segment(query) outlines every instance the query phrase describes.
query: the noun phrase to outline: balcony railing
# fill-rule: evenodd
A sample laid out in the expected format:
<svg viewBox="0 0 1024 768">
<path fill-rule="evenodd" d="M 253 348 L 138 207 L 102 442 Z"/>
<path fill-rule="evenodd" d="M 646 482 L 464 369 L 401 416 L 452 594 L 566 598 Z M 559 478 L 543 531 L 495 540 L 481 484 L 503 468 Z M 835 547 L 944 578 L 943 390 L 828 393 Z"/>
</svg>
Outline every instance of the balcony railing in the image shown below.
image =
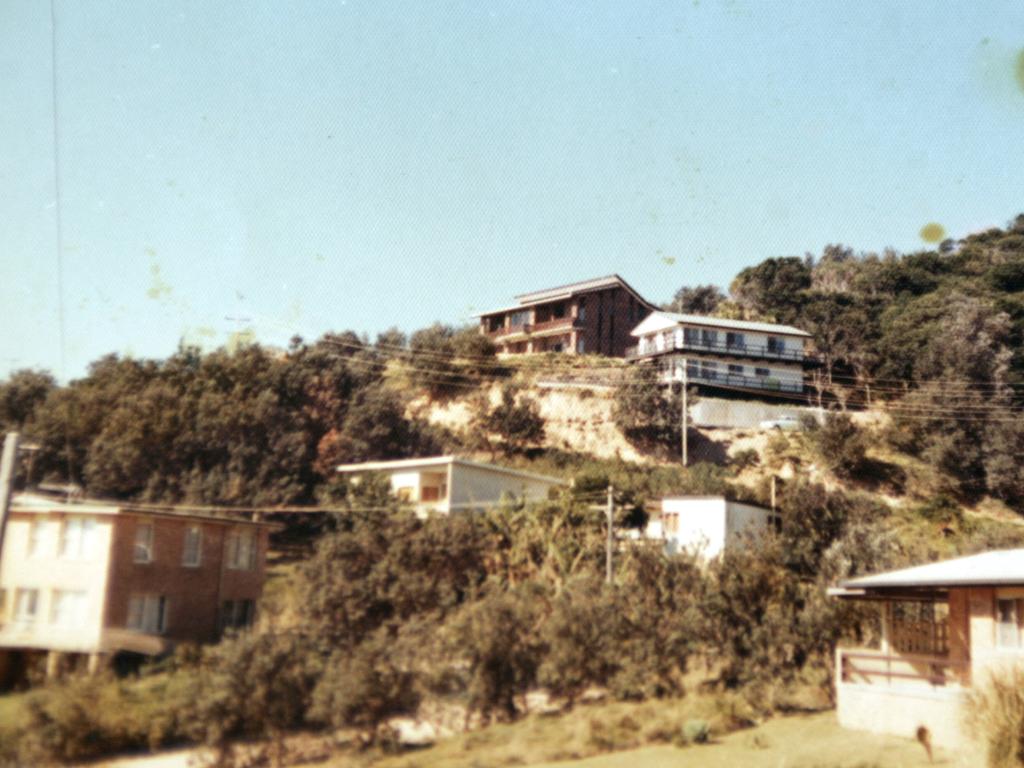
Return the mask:
<svg viewBox="0 0 1024 768">
<path fill-rule="evenodd" d="M 840 648 L 837 652 L 839 659 L 840 680 L 844 683 L 877 684 L 892 685 L 896 683 L 925 683 L 932 687 L 942 687 L 954 685 L 970 686 L 970 668 L 967 662 L 950 660 L 947 656 L 904 654 L 895 655 L 866 650 L 849 651 Z"/>
<path fill-rule="evenodd" d="M 799 393 L 804 393 L 804 382 L 791 382 L 772 377 L 760 377 L 714 371 L 689 368 L 687 372 L 687 382 L 692 383 L 714 385 L 729 387 L 740 387 L 771 391 Z M 666 370 L 663 377 L 666 382 L 681 381 L 683 377 L 681 371 Z"/>
<path fill-rule="evenodd" d="M 817 357 L 805 353 L 802 349 L 781 348 L 774 346 L 689 339 L 680 339 L 673 334 L 663 338 L 663 343 L 660 347 L 654 342 L 644 342 L 637 346 L 627 348 L 626 353 L 627 358 L 644 358 L 675 351 L 686 351 L 711 352 L 742 357 L 784 360 L 796 362 L 816 362 Z"/>
<path fill-rule="evenodd" d="M 507 328 L 503 327 L 487 333 L 492 338 L 496 338 L 504 336 L 518 334 L 534 334 L 546 331 L 555 330 L 562 330 L 569 331 L 581 327 L 576 325 L 573 318 L 569 317 L 563 317 L 550 320 L 538 323 L 529 323 L 512 326 Z"/>
</svg>

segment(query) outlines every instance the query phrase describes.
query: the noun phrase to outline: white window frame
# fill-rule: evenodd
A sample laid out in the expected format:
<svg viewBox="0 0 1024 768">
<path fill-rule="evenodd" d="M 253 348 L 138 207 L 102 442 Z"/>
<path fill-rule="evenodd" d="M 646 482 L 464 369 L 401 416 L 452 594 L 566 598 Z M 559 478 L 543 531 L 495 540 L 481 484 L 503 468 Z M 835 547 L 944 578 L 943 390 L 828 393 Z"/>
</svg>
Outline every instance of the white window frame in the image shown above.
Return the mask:
<svg viewBox="0 0 1024 768">
<path fill-rule="evenodd" d="M 68 516 L 62 520 L 58 548 L 59 556 L 63 559 L 87 559 L 91 557 L 94 549 L 97 526 L 94 517 Z"/>
<path fill-rule="evenodd" d="M 228 534 L 227 561 L 227 567 L 232 570 L 254 570 L 256 563 L 259 543 L 254 531 L 246 529 L 235 529 Z M 242 546 L 243 540 L 248 542 L 247 549 Z"/>
<path fill-rule="evenodd" d="M 169 602 L 165 595 L 147 594 L 133 594 L 129 596 L 128 610 L 125 623 L 127 629 L 147 634 L 163 635 L 167 628 L 167 616 Z"/>
<path fill-rule="evenodd" d="M 87 594 L 86 590 L 75 590 L 55 589 L 51 591 L 50 614 L 50 623 L 55 626 L 70 629 L 79 628 L 85 624 Z M 69 604 L 64 604 L 66 599 Z"/>
<path fill-rule="evenodd" d="M 996 597 L 995 613 L 996 647 L 1002 650 L 1019 650 L 1021 646 L 1020 615 L 1020 605 L 1018 600 L 1014 598 L 1006 598 Z M 1002 613 L 1001 606 L 1006 603 L 1010 604 L 1013 622 L 1011 627 L 1002 621 Z M 1003 636 L 1004 628 L 1013 632 L 1013 639 L 1011 643 Z"/>
<path fill-rule="evenodd" d="M 133 537 L 133 562 L 139 564 L 146 564 L 154 562 L 153 544 L 155 536 L 155 528 L 152 521 L 137 521 Z M 140 538 L 140 534 L 144 531 L 149 531 L 146 536 Z"/>
<path fill-rule="evenodd" d="M 196 568 L 200 566 L 202 562 L 203 531 L 201 526 L 196 524 L 190 524 L 185 527 L 183 541 L 182 566 L 190 568 Z"/>
<path fill-rule="evenodd" d="M 43 545 L 45 537 L 46 525 L 46 520 L 39 518 L 31 520 L 28 532 L 27 555 L 30 558 L 39 558 L 43 553 Z"/>
<path fill-rule="evenodd" d="M 39 616 L 40 596 L 40 590 L 37 588 L 24 588 L 20 587 L 15 590 L 14 605 L 14 621 L 18 623 L 27 624 L 35 623 Z M 31 611 L 25 610 L 31 605 Z"/>
</svg>

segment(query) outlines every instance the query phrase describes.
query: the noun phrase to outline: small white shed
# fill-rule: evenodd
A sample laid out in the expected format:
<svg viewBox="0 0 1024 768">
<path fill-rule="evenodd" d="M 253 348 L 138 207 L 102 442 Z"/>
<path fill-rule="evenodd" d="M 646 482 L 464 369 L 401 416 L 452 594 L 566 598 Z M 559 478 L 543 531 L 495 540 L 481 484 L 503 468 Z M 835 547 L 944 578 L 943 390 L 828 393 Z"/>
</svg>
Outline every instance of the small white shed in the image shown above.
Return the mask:
<svg viewBox="0 0 1024 768">
<path fill-rule="evenodd" d="M 729 546 L 742 541 L 742 534 L 755 532 L 779 525 L 781 519 L 777 513 L 766 507 L 731 500 L 721 495 L 699 496 L 689 495 L 662 498 L 660 515 L 649 523 L 647 530 L 647 538 L 662 539 L 665 543 L 666 553 L 673 554 L 685 551 L 698 552 L 704 559 L 712 559 L 718 556 Z"/>
</svg>

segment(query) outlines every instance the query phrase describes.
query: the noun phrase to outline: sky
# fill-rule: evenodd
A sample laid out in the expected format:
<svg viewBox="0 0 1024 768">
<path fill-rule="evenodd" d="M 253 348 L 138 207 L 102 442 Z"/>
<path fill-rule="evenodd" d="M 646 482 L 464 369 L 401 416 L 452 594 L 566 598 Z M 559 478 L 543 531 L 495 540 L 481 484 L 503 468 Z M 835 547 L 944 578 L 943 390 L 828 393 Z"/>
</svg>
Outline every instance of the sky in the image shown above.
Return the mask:
<svg viewBox="0 0 1024 768">
<path fill-rule="evenodd" d="M 864 251 L 923 249 L 922 227 L 933 222 L 955 237 L 1010 221 L 1024 206 L 1024 4 L 1018 2 L 937 3 L 697 0 L 682 2 L 393 2 L 386 0 L 263 2 L 54 0 L 54 14 L 42 0 L 0 0 L 0 300 L 7 330 L 0 338 L 0 378 L 19 368 L 46 368 L 68 381 L 105 353 L 165 358 L 183 341 L 213 348 L 245 329 L 269 345 L 349 329 L 372 336 L 393 325 L 408 331 L 439 321 L 459 325 L 530 290 L 618 272 L 652 302 L 666 301 L 682 285 L 728 284 L 738 271 L 769 257 L 818 253 L 831 242 Z"/>
</svg>

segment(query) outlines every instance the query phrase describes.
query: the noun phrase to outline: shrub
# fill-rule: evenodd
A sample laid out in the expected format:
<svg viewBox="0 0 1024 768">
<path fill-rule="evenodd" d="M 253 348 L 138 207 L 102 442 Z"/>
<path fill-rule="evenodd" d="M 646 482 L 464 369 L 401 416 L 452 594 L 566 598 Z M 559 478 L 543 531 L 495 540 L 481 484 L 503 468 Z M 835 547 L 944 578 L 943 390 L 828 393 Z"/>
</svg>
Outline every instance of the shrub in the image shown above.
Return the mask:
<svg viewBox="0 0 1024 768">
<path fill-rule="evenodd" d="M 991 768 L 1018 768 L 1024 764 L 1024 670 L 1017 668 L 998 676 L 993 675 L 985 686 L 978 688 L 970 695 L 966 709 L 968 730 L 974 732 L 986 748 L 987 765 Z"/>
<path fill-rule="evenodd" d="M 394 659 L 392 645 L 379 639 L 365 641 L 353 652 L 336 652 L 331 658 L 314 692 L 310 716 L 338 728 L 349 726 L 359 728 L 365 744 L 376 742 L 382 735 L 382 725 L 393 716 L 415 713 L 421 697 L 415 687 L 415 674 L 400 668 Z"/>
<path fill-rule="evenodd" d="M 688 743 L 705 743 L 709 740 L 710 734 L 710 728 L 709 724 L 706 720 L 698 719 L 691 719 L 684 724 L 683 731 L 683 735 Z"/>
</svg>

